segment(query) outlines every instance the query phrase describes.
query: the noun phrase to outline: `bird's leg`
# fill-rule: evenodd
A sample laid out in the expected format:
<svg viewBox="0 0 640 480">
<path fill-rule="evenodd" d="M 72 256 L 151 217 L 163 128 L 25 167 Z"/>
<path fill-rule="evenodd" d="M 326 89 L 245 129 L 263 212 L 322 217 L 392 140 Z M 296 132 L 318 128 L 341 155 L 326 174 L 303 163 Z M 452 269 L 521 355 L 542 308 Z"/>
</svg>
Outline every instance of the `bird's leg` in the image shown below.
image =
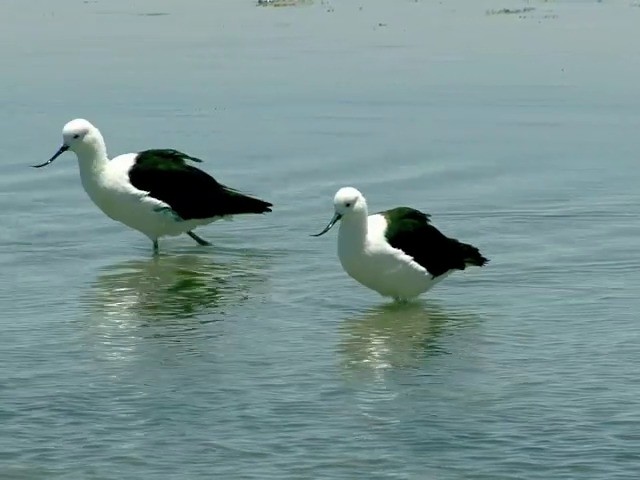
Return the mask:
<svg viewBox="0 0 640 480">
<path fill-rule="evenodd" d="M 153 241 L 153 254 L 156 255 L 159 253 L 159 246 L 158 241 L 159 240 L 155 239 Z"/>
<path fill-rule="evenodd" d="M 209 246 L 212 244 L 197 235 L 192 231 L 188 231 L 187 234 L 200 245 L 203 246 Z"/>
</svg>

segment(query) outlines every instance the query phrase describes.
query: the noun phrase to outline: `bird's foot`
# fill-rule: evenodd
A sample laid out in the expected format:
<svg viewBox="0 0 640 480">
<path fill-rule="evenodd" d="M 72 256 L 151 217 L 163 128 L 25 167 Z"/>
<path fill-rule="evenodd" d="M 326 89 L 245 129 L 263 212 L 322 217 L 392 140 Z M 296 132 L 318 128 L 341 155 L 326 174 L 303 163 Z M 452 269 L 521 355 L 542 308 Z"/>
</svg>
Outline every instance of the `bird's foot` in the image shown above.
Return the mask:
<svg viewBox="0 0 640 480">
<path fill-rule="evenodd" d="M 201 246 L 211 246 L 211 243 L 207 241 L 200 237 L 192 231 L 188 231 L 187 234 L 188 235 Z"/>
</svg>

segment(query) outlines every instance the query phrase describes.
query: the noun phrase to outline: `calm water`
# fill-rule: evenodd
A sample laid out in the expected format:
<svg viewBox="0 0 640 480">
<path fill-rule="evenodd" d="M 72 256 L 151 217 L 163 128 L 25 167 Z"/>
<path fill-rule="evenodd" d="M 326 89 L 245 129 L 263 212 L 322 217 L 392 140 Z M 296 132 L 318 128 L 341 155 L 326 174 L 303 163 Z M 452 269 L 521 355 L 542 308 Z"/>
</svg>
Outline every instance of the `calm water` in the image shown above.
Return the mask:
<svg viewBox="0 0 640 480">
<path fill-rule="evenodd" d="M 0 184 L 0 478 L 13 479 L 219 478 L 224 479 L 509 479 L 636 478 L 640 469 L 640 254 L 640 182 L 639 9 L 630 2 L 329 1 L 293 8 L 257 7 L 252 1 L 33 1 L 2 4 L 0 101 L 3 151 Z M 161 241 L 162 256 L 153 259 L 149 240 L 104 217 L 82 191 L 74 158 L 70 153 L 45 170 L 27 168 L 46 159 L 59 147 L 62 124 L 77 116 L 87 117 L 102 129 L 112 155 L 152 147 L 175 147 L 207 159 L 204 167 L 222 181 L 274 202 L 273 214 L 215 224 L 198 231 L 216 247 L 200 249 L 187 237 Z M 476 244 L 493 262 L 486 268 L 453 275 L 413 306 L 397 308 L 350 280 L 338 265 L 335 232 L 319 239 L 308 237 L 323 227 L 332 214 L 331 196 L 344 184 L 361 188 L 374 211 L 406 203 L 433 213 L 434 223 L 448 234 Z M 522 14 L 487 14 L 490 9 L 534 7 Z"/>
</svg>

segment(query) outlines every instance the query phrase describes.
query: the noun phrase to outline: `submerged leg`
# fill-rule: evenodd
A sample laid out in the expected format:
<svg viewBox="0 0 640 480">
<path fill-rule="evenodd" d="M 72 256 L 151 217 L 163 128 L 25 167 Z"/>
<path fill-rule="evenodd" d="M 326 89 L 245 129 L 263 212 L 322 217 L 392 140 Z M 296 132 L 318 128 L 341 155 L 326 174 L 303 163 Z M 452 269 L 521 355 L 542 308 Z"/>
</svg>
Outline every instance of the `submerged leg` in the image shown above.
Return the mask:
<svg viewBox="0 0 640 480">
<path fill-rule="evenodd" d="M 212 244 L 197 235 L 192 231 L 188 231 L 187 234 L 188 235 L 200 245 L 203 246 L 209 246 Z"/>
<path fill-rule="evenodd" d="M 409 303 L 410 300 L 408 298 L 400 297 L 393 297 L 393 299 L 394 303 L 399 304 L 404 304 Z"/>
</svg>

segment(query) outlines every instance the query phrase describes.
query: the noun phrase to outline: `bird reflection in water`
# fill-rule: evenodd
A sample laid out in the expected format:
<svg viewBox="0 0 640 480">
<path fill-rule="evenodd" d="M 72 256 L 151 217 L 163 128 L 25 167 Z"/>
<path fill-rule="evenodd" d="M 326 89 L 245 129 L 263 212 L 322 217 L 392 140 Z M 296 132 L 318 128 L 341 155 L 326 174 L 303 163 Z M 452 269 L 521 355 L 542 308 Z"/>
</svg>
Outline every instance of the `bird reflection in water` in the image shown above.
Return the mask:
<svg viewBox="0 0 640 480">
<path fill-rule="evenodd" d="M 127 261 L 109 267 L 96 279 L 87 302 L 93 312 L 104 316 L 136 319 L 141 322 L 165 319 L 184 319 L 207 315 L 202 321 L 214 321 L 224 313 L 224 308 L 239 304 L 249 298 L 251 292 L 264 283 L 264 266 L 252 255 L 227 256 L 218 261 L 203 255 L 181 254 L 180 255 L 158 256 L 148 259 Z"/>
<path fill-rule="evenodd" d="M 471 315 L 458 312 L 447 312 L 433 303 L 414 302 L 405 304 L 391 303 L 376 308 L 363 315 L 345 321 L 341 326 L 342 341 L 339 348 L 343 358 L 343 367 L 351 372 L 364 371 L 373 372 L 375 376 L 381 375 L 389 369 L 402 368 L 420 368 L 428 357 L 447 353 L 444 338 L 458 330 L 477 323 L 478 319 Z"/>
<path fill-rule="evenodd" d="M 224 330 L 211 323 L 224 319 L 225 311 L 260 294 L 267 284 L 264 272 L 268 267 L 268 257 L 243 251 L 227 252 L 216 250 L 216 259 L 207 255 L 186 253 L 125 261 L 105 268 L 88 289 L 81 300 L 88 316 L 80 320 L 82 328 L 77 329 L 86 350 L 92 351 L 95 359 L 109 362 L 112 373 L 119 378 L 138 377 L 149 370 L 148 366 L 157 364 L 176 365 L 191 357 L 205 354 L 211 347 L 211 338 L 221 335 Z"/>
</svg>

